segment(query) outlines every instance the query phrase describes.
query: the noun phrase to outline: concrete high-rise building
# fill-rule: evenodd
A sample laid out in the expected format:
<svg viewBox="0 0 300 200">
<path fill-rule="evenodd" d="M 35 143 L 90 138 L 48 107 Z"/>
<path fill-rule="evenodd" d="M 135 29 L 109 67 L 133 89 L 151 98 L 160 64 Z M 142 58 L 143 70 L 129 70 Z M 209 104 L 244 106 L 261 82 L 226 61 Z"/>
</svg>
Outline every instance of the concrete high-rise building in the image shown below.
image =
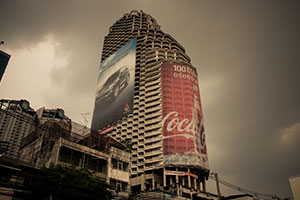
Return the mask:
<svg viewBox="0 0 300 200">
<path fill-rule="evenodd" d="M 130 178 L 130 183 L 132 192 L 152 190 L 161 190 L 175 193 L 179 196 L 190 197 L 206 191 L 205 183 L 209 173 L 202 112 L 196 68 L 191 65 L 191 60 L 185 53 L 185 49 L 170 35 L 163 32 L 153 17 L 141 11 L 131 11 L 122 17 L 110 27 L 109 32 L 104 41 L 98 77 L 98 81 L 92 125 L 92 130 L 99 130 L 99 134 L 106 134 L 118 140 L 132 144 Z"/>
<path fill-rule="evenodd" d="M 2 99 L 0 102 L 0 142 L 1 154 L 13 157 L 18 157 L 21 144 L 23 137 L 27 135 L 32 132 L 35 128 L 35 123 L 36 113 L 30 106 L 28 101 L 24 100 L 8 100 Z"/>
<path fill-rule="evenodd" d="M 1 81 L 1 80 L 5 71 L 6 68 L 9 60 L 11 56 L 8 54 L 0 50 L 0 83 Z"/>
</svg>

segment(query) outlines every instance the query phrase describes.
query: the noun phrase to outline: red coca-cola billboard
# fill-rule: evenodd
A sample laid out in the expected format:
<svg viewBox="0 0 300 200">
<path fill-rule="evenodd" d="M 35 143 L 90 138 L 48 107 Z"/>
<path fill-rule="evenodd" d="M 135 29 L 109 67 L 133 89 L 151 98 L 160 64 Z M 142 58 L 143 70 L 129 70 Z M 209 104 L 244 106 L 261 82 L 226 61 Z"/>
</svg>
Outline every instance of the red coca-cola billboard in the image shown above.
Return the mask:
<svg viewBox="0 0 300 200">
<path fill-rule="evenodd" d="M 194 67 L 171 63 L 163 63 L 161 67 L 162 106 L 163 118 L 162 124 L 163 130 L 163 144 L 164 164 L 165 166 L 172 165 L 179 165 L 196 166 L 208 169 L 207 151 L 205 141 L 205 132 L 203 124 L 203 117 L 199 91 L 197 73 Z"/>
</svg>

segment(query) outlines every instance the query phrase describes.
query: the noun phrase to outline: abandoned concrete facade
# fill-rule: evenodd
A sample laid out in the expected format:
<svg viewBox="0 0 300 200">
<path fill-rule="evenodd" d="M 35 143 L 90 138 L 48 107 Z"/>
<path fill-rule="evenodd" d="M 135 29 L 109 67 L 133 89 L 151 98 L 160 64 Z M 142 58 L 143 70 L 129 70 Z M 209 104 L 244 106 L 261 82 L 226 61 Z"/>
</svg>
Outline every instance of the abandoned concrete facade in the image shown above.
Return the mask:
<svg viewBox="0 0 300 200">
<path fill-rule="evenodd" d="M 200 166 L 176 165 L 165 165 L 163 153 L 162 110 L 161 65 L 164 62 L 174 63 L 191 66 L 190 59 L 186 54 L 184 47 L 179 44 L 171 35 L 163 32 L 153 17 L 143 12 L 135 11 L 125 14 L 110 27 L 108 35 L 105 37 L 102 52 L 101 62 L 104 61 L 129 42 L 136 38 L 136 55 L 133 106 L 133 112 L 120 120 L 116 121 L 100 130 L 99 131 L 106 134 L 119 141 L 126 140 L 131 141 L 132 147 L 130 175 L 130 184 L 132 193 L 137 193 L 146 191 L 157 190 L 174 193 L 179 197 L 184 197 L 191 198 L 194 194 L 206 193 L 206 181 L 208 178 L 209 170 Z"/>
<path fill-rule="evenodd" d="M 96 176 L 111 185 L 115 192 L 120 196 L 125 198 L 129 196 L 130 189 L 129 184 L 130 153 L 126 151 L 124 146 L 116 141 L 110 138 L 102 136 L 97 133 L 93 133 L 91 132 L 82 139 L 82 135 L 76 135 L 76 133 L 72 133 L 71 120 L 65 116 L 62 109 L 58 109 L 48 110 L 43 108 L 37 111 L 40 124 L 36 128 L 34 131 L 24 137 L 20 150 L 20 158 L 21 158 L 31 163 L 35 168 L 47 167 L 54 165 L 70 165 L 81 168 L 86 168 L 94 172 Z"/>
</svg>

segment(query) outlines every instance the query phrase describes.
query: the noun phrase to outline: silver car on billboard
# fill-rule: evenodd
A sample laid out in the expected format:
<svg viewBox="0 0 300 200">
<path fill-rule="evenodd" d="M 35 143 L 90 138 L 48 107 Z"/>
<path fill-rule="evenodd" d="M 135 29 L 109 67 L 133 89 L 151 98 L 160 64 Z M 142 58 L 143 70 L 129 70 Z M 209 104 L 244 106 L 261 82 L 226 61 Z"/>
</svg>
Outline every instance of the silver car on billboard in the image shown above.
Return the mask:
<svg viewBox="0 0 300 200">
<path fill-rule="evenodd" d="M 128 84 L 130 79 L 130 75 L 128 67 L 124 66 L 123 66 L 111 75 L 104 84 L 102 88 L 96 93 L 96 102 L 108 100 L 113 100 L 117 98 L 120 93 Z"/>
</svg>

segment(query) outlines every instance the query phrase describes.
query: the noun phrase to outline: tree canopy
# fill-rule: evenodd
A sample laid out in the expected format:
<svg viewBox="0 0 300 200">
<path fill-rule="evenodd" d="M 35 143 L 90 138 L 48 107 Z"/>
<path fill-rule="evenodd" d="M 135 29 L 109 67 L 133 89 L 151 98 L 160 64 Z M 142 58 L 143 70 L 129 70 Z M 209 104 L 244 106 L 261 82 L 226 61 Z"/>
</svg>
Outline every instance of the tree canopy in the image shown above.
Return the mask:
<svg viewBox="0 0 300 200">
<path fill-rule="evenodd" d="M 103 181 L 94 176 L 92 172 L 84 168 L 83 169 L 72 167 L 68 167 L 59 165 L 57 166 L 52 166 L 49 168 L 42 168 L 40 172 L 28 185 L 27 191 L 29 191 L 24 197 L 24 199 L 35 199 L 70 200 L 77 200 L 88 199 L 92 200 L 107 199 L 111 199 L 111 193 L 109 190 L 109 186 Z"/>
</svg>

